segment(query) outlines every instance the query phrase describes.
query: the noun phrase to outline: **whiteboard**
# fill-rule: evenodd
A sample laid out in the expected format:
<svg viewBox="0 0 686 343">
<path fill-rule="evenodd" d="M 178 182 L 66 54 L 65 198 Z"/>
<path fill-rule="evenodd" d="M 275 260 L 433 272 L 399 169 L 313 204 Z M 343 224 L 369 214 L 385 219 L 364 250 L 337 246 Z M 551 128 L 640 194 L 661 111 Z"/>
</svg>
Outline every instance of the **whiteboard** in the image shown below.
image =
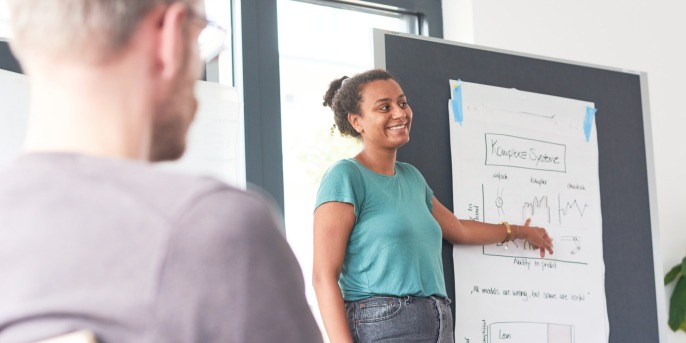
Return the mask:
<svg viewBox="0 0 686 343">
<path fill-rule="evenodd" d="M 213 176 L 229 184 L 242 188 L 246 185 L 245 167 L 244 130 L 242 108 L 238 93 L 234 88 L 214 83 L 200 81 L 196 82 L 196 94 L 199 104 L 195 120 L 189 129 L 186 152 L 180 160 L 155 164 L 158 168 L 174 172 Z M 0 103 L 2 107 L 0 114 L 0 164 L 4 164 L 20 154 L 28 125 L 29 101 L 30 100 L 28 78 L 21 74 L 0 70 Z"/>
</svg>

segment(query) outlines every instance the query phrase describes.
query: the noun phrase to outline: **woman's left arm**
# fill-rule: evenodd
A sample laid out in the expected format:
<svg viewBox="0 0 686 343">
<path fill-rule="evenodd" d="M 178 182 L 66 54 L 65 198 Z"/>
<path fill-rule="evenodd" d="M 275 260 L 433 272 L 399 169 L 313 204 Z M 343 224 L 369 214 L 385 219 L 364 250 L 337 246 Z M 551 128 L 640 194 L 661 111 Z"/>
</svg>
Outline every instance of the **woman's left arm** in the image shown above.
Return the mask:
<svg viewBox="0 0 686 343">
<path fill-rule="evenodd" d="M 502 242 L 507 238 L 507 229 L 505 225 L 484 223 L 470 220 L 460 220 L 449 210 L 444 206 L 433 195 L 432 202 L 433 207 L 432 214 L 442 229 L 443 238 L 454 244 L 483 245 L 492 244 Z M 544 228 L 529 226 L 530 220 L 528 218 L 524 225 L 510 225 L 510 240 L 521 239 L 528 240 L 540 250 L 541 257 L 544 257 L 546 250 L 553 255 L 553 249 L 552 239 Z"/>
</svg>

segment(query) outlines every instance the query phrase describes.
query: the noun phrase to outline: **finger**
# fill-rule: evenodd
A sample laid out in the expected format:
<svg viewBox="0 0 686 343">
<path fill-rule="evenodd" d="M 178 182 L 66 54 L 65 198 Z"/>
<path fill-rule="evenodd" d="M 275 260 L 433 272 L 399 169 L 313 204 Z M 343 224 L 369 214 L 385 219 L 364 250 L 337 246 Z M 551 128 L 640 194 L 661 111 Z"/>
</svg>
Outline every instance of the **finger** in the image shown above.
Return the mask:
<svg viewBox="0 0 686 343">
<path fill-rule="evenodd" d="M 541 247 L 540 250 L 540 254 L 541 258 L 544 258 L 545 256 L 545 248 Z"/>
<path fill-rule="evenodd" d="M 529 218 L 525 221 L 524 226 L 529 226 L 530 222 L 531 222 L 531 218 Z"/>
<path fill-rule="evenodd" d="M 553 248 L 552 239 L 548 239 L 547 241 L 546 239 L 546 243 L 545 247 L 547 251 L 552 252 L 552 246 Z"/>
</svg>

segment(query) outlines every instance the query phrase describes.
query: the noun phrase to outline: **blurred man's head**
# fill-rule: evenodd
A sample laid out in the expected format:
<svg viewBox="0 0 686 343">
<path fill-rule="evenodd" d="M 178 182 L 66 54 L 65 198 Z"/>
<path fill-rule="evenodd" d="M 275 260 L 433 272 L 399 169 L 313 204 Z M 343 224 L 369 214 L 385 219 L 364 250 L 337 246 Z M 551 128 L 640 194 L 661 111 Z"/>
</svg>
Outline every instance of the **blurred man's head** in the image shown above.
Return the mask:
<svg viewBox="0 0 686 343">
<path fill-rule="evenodd" d="M 78 57 L 93 60 L 102 60 L 113 54 L 126 45 L 141 21 L 149 11 L 158 5 L 169 5 L 173 3 L 181 3 L 193 8 L 194 0 L 53 0 L 49 1 L 37 0 L 8 0 L 11 15 L 14 38 L 12 44 L 14 51 L 23 58 L 28 54 L 50 55 L 51 57 L 64 56 Z"/>
<path fill-rule="evenodd" d="M 65 78 L 64 74 L 52 73 L 56 69 L 76 66 L 80 72 L 86 67 L 90 74 L 102 73 L 105 78 L 101 83 L 121 84 L 124 92 L 127 84 L 143 91 L 144 97 L 128 96 L 125 101 L 136 102 L 122 108 L 145 109 L 144 135 L 147 142 L 143 156 L 149 160 L 155 161 L 175 159 L 181 156 L 185 148 L 185 136 L 197 108 L 197 103 L 194 93 L 194 84 L 201 72 L 202 65 L 199 54 L 197 40 L 199 34 L 206 24 L 202 0 L 8 0 L 14 36 L 11 45 L 23 68 L 32 79 L 47 80 L 51 85 L 60 84 L 58 78 Z M 73 73 L 77 79 L 80 73 Z"/>
</svg>

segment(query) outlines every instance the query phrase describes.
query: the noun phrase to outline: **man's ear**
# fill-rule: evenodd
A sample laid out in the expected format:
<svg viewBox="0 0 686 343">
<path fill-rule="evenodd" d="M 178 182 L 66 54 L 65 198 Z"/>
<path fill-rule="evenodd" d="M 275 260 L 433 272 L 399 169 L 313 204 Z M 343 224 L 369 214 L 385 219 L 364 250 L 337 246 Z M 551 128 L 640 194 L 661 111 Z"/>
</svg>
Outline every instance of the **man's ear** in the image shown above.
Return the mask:
<svg viewBox="0 0 686 343">
<path fill-rule="evenodd" d="M 157 57 L 159 64 L 161 78 L 168 79 L 174 78 L 183 65 L 187 47 L 187 36 L 184 26 L 188 19 L 188 8 L 184 3 L 177 2 L 167 6 L 162 12 L 158 14 L 158 36 Z"/>
</svg>

